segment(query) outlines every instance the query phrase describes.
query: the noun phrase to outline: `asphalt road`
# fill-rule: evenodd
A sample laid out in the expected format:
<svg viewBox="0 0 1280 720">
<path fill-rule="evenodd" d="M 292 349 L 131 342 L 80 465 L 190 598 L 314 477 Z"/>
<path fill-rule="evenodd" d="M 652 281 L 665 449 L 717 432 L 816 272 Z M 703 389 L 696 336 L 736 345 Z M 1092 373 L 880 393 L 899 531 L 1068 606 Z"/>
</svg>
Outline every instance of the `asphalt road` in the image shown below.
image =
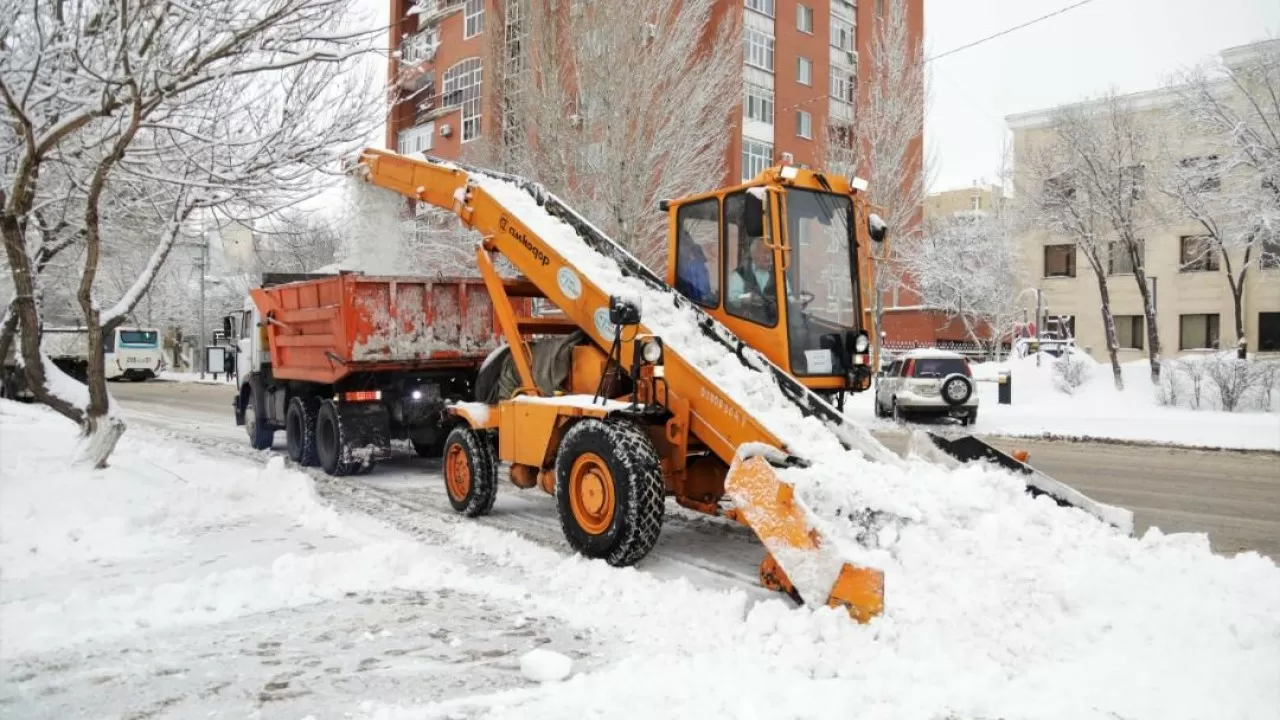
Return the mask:
<svg viewBox="0 0 1280 720">
<path fill-rule="evenodd" d="M 1280 560 L 1280 454 L 1187 450 L 1150 446 L 994 438 L 986 439 L 1003 450 L 1028 449 L 1032 466 L 1102 502 L 1124 507 L 1134 511 L 1138 534 L 1155 525 L 1165 532 L 1207 532 L 1214 550 L 1225 553 L 1254 550 Z M 186 428 L 207 428 L 212 435 L 244 438 L 243 431 L 233 424 L 230 386 L 152 381 L 143 383 L 111 383 L 111 391 L 129 414 L 160 424 L 167 418 L 180 419 Z M 899 453 L 906 445 L 904 433 L 876 433 L 880 440 Z"/>
</svg>

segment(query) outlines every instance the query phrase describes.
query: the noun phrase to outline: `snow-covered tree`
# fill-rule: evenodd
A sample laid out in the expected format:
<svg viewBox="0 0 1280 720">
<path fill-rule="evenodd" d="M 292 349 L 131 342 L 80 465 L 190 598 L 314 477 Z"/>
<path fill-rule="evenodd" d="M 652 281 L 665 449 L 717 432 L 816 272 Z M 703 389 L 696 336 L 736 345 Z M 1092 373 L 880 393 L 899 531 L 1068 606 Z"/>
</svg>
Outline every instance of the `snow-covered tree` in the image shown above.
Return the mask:
<svg viewBox="0 0 1280 720">
<path fill-rule="evenodd" d="M 1190 158 L 1163 153 L 1157 186 L 1167 201 L 1166 214 L 1176 221 L 1192 220 L 1200 228 L 1199 255 L 1188 262 L 1221 267 L 1232 292 L 1238 353 L 1246 355 L 1242 301 L 1247 273 L 1261 263 L 1280 263 L 1280 258 L 1265 257 L 1265 251 L 1280 239 L 1280 39 L 1258 46 L 1249 56 L 1218 66 L 1199 66 L 1178 77 L 1172 88 L 1178 99 L 1165 148 L 1181 147 L 1181 137 L 1201 137 L 1212 150 Z"/>
<path fill-rule="evenodd" d="M 1098 200 L 1088 192 L 1088 185 L 1079 172 L 1080 156 L 1055 138 L 1044 145 L 1028 149 L 1022 177 L 1021 192 L 1014 198 L 1019 226 L 1025 230 L 1043 230 L 1055 236 L 1069 239 L 1077 253 L 1084 256 L 1096 278 L 1101 297 L 1100 310 L 1115 386 L 1118 390 L 1124 387 L 1118 356 L 1118 340 L 1111 305 L 1108 278 L 1112 244 L 1108 238 L 1109 225 L 1105 222 L 1105 212 L 1098 207 Z"/>
<path fill-rule="evenodd" d="M 731 137 L 733 111 L 741 100 L 742 36 L 740 13 L 716 14 L 717 0 L 596 0 L 590 3 L 557 0 L 544 12 L 527 12 L 540 1 L 523 3 L 518 30 L 525 36 L 520 64 L 509 63 L 504 43 L 494 41 L 484 67 L 486 85 L 494 90 L 512 127 L 491 123 L 488 141 L 504 167 L 542 183 L 562 197 L 650 267 L 661 272 L 666 263 L 666 219 L 658 209 L 658 200 L 714 189 L 726 174 L 725 156 Z M 491 33 L 500 41 L 517 29 Z"/>
<path fill-rule="evenodd" d="M 101 330 L 110 331 L 129 316 L 153 282 L 176 242 L 192 231 L 190 220 L 199 212 L 216 207 L 223 215 L 247 220 L 316 191 L 315 171 L 364 138 L 377 118 L 368 88 L 343 80 L 344 62 L 365 51 L 367 38 L 342 29 L 351 0 L 210 0 L 190 6 L 159 0 L 58 0 L 40 3 L 0 0 L 0 97 L 6 114 L 0 149 L 8 158 L 0 182 L 0 228 L 16 293 L 12 305 L 20 330 L 21 357 L 27 382 L 38 399 L 79 424 L 87 440 L 81 458 L 98 467 L 104 464 L 125 426 L 112 411 L 103 375 Z M 81 255 L 74 296 L 89 337 L 89 387 L 79 389 L 42 356 L 39 335 L 43 320 L 38 265 L 40 248 L 57 245 L 36 229 L 40 213 L 56 207 Z M 123 293 L 103 298 L 98 273 L 105 257 L 134 242 L 151 249 L 146 264 Z"/>
<path fill-rule="evenodd" d="M 1109 237 L 1103 256 L 1107 273 L 1130 274 L 1137 285 L 1143 304 L 1152 382 L 1158 384 L 1161 348 L 1153 293 L 1145 271 L 1145 230 L 1153 225 L 1157 216 L 1149 204 L 1149 160 L 1152 154 L 1149 127 L 1126 99 L 1111 91 L 1098 101 L 1064 108 L 1055 113 L 1052 131 L 1073 178 L 1073 187 L 1088 200 L 1076 207 L 1094 213 Z"/>
<path fill-rule="evenodd" d="M 884 294 L 903 284 L 900 247 L 919 232 L 927 184 L 927 166 L 922 138 L 926 106 L 926 71 L 922 44 L 910 34 L 907 2 L 885 3 L 884 13 L 873 20 L 871 46 L 837 89 L 848 99 L 857 100 L 852 121 L 828 120 L 823 152 L 826 167 L 833 172 L 867 178 L 870 201 L 883 209 L 881 214 L 888 227 L 888 255 L 875 264 L 874 316 L 877 328 L 882 326 Z"/>
<path fill-rule="evenodd" d="M 1020 281 L 1022 268 L 1018 241 L 1012 228 L 1000 217 L 981 211 L 967 211 L 927 225 L 921 236 L 904 244 L 900 257 L 904 270 L 914 279 L 917 289 L 927 306 L 961 322 L 971 340 L 981 345 L 991 344 L 996 352 L 1021 311 L 1016 290 Z"/>
</svg>

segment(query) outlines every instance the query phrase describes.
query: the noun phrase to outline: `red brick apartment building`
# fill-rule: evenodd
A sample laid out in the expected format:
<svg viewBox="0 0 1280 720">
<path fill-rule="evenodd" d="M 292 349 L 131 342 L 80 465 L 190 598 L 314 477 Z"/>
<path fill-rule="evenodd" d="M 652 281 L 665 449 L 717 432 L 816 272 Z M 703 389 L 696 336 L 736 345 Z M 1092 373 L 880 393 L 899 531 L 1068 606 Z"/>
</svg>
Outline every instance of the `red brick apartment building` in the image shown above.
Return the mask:
<svg viewBox="0 0 1280 720">
<path fill-rule="evenodd" d="M 923 0 L 721 0 L 721 13 L 743 13 L 743 100 L 727 152 L 728 184 L 748 179 L 789 153 L 795 163 L 818 167 L 828 122 L 853 122 L 860 87 L 866 85 L 867 66 L 859 64 L 859 56 L 867 57 L 873 41 L 873 20 L 888 2 L 907 2 L 908 28 L 914 42 L 923 38 Z M 386 146 L 404 153 L 426 151 L 452 160 L 461 157 L 467 143 L 495 134 L 500 124 L 495 94 L 483 86 L 489 32 L 508 39 L 520 36 L 521 13 L 545 9 L 558 0 L 390 0 L 390 45 L 393 50 L 388 73 L 397 84 L 397 100 L 387 121 Z M 926 342 L 932 339 L 929 329 L 938 324 L 898 311 L 886 320 Z M 900 294 L 884 304 L 909 305 Z M 890 335 L 903 334 L 889 327 Z"/>
</svg>

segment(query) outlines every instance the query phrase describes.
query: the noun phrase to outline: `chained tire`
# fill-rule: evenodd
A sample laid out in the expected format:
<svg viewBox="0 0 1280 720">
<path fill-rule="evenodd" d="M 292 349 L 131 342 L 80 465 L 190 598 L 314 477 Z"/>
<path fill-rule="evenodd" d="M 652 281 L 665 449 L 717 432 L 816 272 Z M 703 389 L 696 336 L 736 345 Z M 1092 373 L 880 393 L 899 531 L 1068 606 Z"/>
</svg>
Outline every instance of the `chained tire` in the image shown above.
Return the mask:
<svg viewBox="0 0 1280 720">
<path fill-rule="evenodd" d="M 359 460 L 353 456 L 337 404 L 333 399 L 322 401 L 318 409 L 316 423 L 316 446 L 319 465 L 329 475 L 339 477 L 366 472 L 372 468 L 372 463 Z"/>
<path fill-rule="evenodd" d="M 664 519 L 665 492 L 658 454 L 647 434 L 637 425 L 626 421 L 586 419 L 578 422 L 565 434 L 556 458 L 556 499 L 563 532 L 571 547 L 586 557 L 605 560 L 609 565 L 620 567 L 632 565 L 644 558 L 656 545 Z"/>
<path fill-rule="evenodd" d="M 267 417 L 266 398 L 261 379 L 255 376 L 250 380 L 244 404 L 244 425 L 250 440 L 251 447 L 256 450 L 265 450 L 273 447 L 275 431 L 271 426 Z"/>
<path fill-rule="evenodd" d="M 290 401 L 286 416 L 286 444 L 288 457 L 303 466 L 308 467 L 316 466 L 319 462 L 316 437 L 316 427 L 320 401 L 313 397 L 296 396 Z"/>
<path fill-rule="evenodd" d="M 449 501 L 454 510 L 467 517 L 476 517 L 490 514 L 496 498 L 498 479 L 498 461 L 491 444 L 485 436 L 465 425 L 459 425 L 450 432 L 445 441 L 442 459 L 442 471 Z"/>
</svg>

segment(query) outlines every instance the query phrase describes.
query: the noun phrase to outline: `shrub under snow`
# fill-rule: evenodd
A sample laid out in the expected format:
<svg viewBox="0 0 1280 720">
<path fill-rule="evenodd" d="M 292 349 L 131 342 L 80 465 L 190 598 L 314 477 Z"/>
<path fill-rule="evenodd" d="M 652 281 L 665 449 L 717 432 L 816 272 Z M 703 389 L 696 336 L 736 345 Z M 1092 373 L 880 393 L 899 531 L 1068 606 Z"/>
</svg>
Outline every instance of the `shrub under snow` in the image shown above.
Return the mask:
<svg viewBox="0 0 1280 720">
<path fill-rule="evenodd" d="M 1278 412 L 1276 387 L 1280 382 L 1280 360 L 1239 359 L 1234 353 L 1228 352 L 1163 361 L 1158 398 L 1162 405 L 1195 409 L 1234 411 Z"/>
</svg>

